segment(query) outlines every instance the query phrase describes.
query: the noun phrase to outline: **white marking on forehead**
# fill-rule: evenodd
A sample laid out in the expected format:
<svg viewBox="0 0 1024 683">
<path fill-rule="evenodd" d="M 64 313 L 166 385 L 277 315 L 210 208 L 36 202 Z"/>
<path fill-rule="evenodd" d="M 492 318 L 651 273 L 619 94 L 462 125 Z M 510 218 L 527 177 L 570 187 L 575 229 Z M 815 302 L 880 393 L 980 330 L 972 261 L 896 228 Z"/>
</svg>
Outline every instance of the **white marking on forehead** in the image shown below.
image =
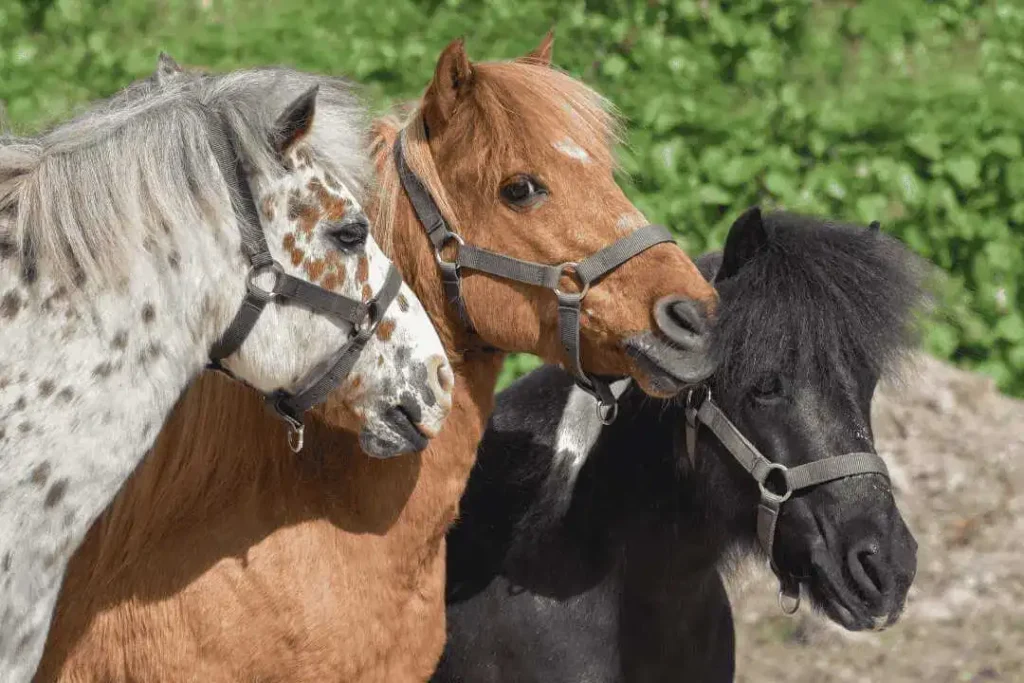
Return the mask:
<svg viewBox="0 0 1024 683">
<path fill-rule="evenodd" d="M 569 136 L 557 142 L 553 143 L 553 147 L 560 152 L 571 158 L 578 160 L 584 163 L 589 163 L 590 159 L 590 155 Z"/>
</svg>

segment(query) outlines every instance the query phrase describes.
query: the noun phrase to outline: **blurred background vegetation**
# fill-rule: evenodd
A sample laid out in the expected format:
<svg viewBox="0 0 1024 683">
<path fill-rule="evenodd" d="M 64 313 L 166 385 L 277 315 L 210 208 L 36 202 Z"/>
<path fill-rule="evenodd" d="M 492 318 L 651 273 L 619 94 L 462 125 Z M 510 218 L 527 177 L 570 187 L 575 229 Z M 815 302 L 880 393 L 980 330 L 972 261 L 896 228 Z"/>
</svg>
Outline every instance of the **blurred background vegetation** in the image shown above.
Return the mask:
<svg viewBox="0 0 1024 683">
<path fill-rule="evenodd" d="M 694 254 L 720 247 L 731 220 L 754 202 L 866 222 L 874 220 L 949 273 L 943 306 L 928 325 L 927 346 L 931 353 L 993 376 L 1004 391 L 1024 397 L 1024 152 L 1024 0 L 915 0 L 377 0 L 0 0 L 0 97 L 10 126 L 19 134 L 35 131 L 151 72 L 161 48 L 185 64 L 219 70 L 274 62 L 347 76 L 366 85 L 365 95 L 375 108 L 418 95 L 432 76 L 436 55 L 450 39 L 463 35 L 474 59 L 508 58 L 532 48 L 549 27 L 556 27 L 555 62 L 611 97 L 630 123 L 622 183 L 651 220 L 675 227 L 681 244 Z M 510 358 L 504 382 L 538 363 L 530 356 Z"/>
</svg>

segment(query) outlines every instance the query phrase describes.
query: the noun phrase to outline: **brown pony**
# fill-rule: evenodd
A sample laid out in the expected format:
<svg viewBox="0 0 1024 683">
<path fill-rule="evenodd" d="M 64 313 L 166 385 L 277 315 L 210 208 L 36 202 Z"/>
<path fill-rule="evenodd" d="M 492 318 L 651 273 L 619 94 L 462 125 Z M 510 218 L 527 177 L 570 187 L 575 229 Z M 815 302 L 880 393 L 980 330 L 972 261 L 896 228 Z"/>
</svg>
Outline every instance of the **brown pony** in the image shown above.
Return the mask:
<svg viewBox="0 0 1024 683">
<path fill-rule="evenodd" d="M 379 202 L 371 213 L 381 241 L 432 317 L 455 368 L 454 407 L 444 428 L 423 453 L 383 461 L 365 457 L 351 433 L 328 426 L 347 422 L 330 404 L 309 424 L 302 458 L 287 453 L 279 425 L 249 392 L 214 376 L 203 377 L 184 397 L 151 454 L 93 530 L 70 566 L 38 681 L 316 681 L 403 682 L 429 679 L 441 651 L 445 634 L 444 539 L 470 472 L 506 351 L 529 351 L 555 363 L 562 360 L 556 332 L 556 307 L 551 292 L 471 272 L 463 274 L 462 293 L 475 333 L 471 335 L 446 301 L 431 246 L 396 177 L 392 154 L 399 127 L 387 120 L 377 127 Z M 505 63 L 470 63 L 459 41 L 440 55 L 434 79 L 404 128 L 408 163 L 427 186 L 451 226 L 466 242 L 523 259 L 552 264 L 580 260 L 647 222 L 614 183 L 611 148 L 615 121 L 595 92 L 550 66 L 551 36 L 525 58 Z M 638 368 L 627 342 L 655 330 L 653 304 L 671 294 L 714 307 L 714 292 L 678 246 L 661 243 L 636 256 L 595 284 L 584 301 L 582 359 L 589 372 L 633 376 L 652 393 L 671 394 L 674 384 L 650 361 Z"/>
</svg>

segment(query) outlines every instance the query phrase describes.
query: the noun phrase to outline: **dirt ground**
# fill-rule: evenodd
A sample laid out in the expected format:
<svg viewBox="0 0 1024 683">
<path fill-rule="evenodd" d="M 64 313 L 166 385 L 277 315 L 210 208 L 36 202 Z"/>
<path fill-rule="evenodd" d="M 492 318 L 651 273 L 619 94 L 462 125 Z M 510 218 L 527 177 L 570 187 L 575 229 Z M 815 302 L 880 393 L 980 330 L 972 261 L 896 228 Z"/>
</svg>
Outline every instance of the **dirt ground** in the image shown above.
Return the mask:
<svg viewBox="0 0 1024 683">
<path fill-rule="evenodd" d="M 774 579 L 761 567 L 750 567 L 732 579 L 731 591 L 737 624 L 737 683 L 814 682 L 901 683 L 1024 682 L 1024 402 L 1001 396 L 987 378 L 958 370 L 930 358 L 920 358 L 900 387 L 888 387 L 877 392 L 872 414 L 877 447 L 890 469 L 900 507 L 919 543 L 918 571 L 903 618 L 884 633 L 850 634 L 804 606 L 795 617 L 787 617 L 777 608 Z"/>
</svg>

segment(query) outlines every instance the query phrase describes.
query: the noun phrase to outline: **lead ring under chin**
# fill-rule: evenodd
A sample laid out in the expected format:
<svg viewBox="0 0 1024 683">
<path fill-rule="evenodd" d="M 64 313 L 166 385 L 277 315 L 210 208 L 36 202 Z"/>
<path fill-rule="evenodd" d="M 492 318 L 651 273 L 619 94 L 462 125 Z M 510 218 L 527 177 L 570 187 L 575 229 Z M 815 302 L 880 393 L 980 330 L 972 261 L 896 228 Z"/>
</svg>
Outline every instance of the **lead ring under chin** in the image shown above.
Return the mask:
<svg viewBox="0 0 1024 683">
<path fill-rule="evenodd" d="M 788 595 L 781 585 L 778 591 L 778 601 L 780 608 L 785 615 L 790 616 L 794 615 L 799 610 L 801 603 L 801 594 L 798 588 L 795 596 Z M 790 606 L 786 607 L 788 603 Z"/>
</svg>

